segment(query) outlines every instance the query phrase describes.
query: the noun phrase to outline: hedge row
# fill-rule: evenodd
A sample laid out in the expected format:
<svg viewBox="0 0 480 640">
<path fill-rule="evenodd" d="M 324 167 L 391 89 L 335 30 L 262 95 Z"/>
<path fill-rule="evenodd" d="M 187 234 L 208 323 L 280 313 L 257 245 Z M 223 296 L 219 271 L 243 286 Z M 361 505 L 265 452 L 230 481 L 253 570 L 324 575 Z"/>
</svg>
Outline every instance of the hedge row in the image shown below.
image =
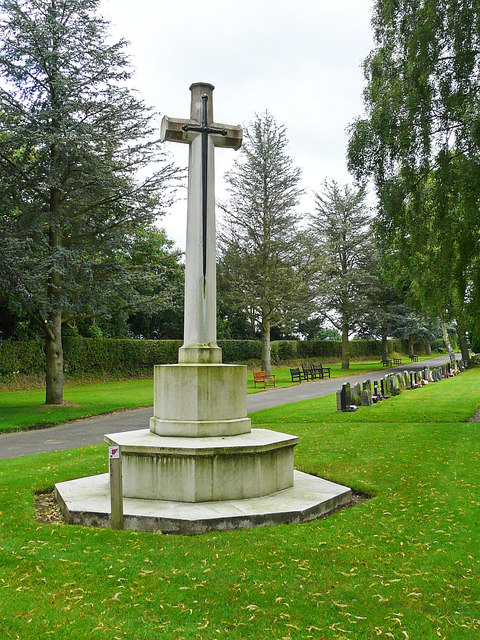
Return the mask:
<svg viewBox="0 0 480 640">
<path fill-rule="evenodd" d="M 286 360 L 290 360 L 310 358 L 332 358 L 341 359 L 342 353 L 342 341 L 326 340 L 315 341 L 311 340 L 303 341 L 280 341 L 272 343 L 272 359 L 278 362 Z M 381 357 L 381 342 L 372 340 L 351 340 L 349 343 L 350 358 L 369 357 L 367 356 Z M 403 340 L 388 340 L 388 348 L 390 353 L 395 352 L 406 353 L 408 349 L 407 341 Z"/>
<path fill-rule="evenodd" d="M 179 349 L 183 342 L 179 340 L 140 340 L 69 337 L 64 339 L 64 352 L 65 374 L 70 375 L 104 375 L 109 374 L 130 376 L 149 372 L 155 364 L 176 363 Z M 41 344 L 35 341 L 14 342 L 10 341 L 0 341 L 0 378 L 9 378 L 19 375 L 42 375 L 45 369 L 43 348 Z M 277 364 L 282 362 L 312 358 L 341 358 L 341 342 L 328 340 L 320 341 L 300 341 L 291 340 L 271 342 L 272 363 Z M 261 359 L 261 342 L 257 340 L 225 340 L 219 342 L 223 355 L 223 362 L 228 363 Z M 358 340 L 351 340 L 350 345 L 350 354 L 352 358 L 370 356 L 381 357 L 381 342 Z M 389 351 L 406 352 L 406 342 L 399 340 L 389 340 Z"/>
<path fill-rule="evenodd" d="M 45 361 L 44 352 L 42 346 L 39 342 L 31 340 L 18 342 L 10 341 L 0 341 L 0 377 L 8 377 L 30 375 L 43 375 L 45 372 Z"/>
</svg>

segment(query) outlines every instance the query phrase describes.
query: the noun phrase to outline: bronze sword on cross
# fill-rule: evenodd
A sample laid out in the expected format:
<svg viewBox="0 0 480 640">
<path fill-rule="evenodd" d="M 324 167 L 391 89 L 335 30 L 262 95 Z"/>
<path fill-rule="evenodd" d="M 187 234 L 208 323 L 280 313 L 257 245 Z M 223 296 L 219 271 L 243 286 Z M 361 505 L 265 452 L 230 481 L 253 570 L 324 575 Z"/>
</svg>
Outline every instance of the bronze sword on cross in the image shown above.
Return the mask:
<svg viewBox="0 0 480 640">
<path fill-rule="evenodd" d="M 176 119 L 165 116 L 162 121 L 161 140 L 185 143 L 189 145 L 188 196 L 187 207 L 187 235 L 185 261 L 185 289 L 184 344 L 179 353 L 179 361 L 185 362 L 208 361 L 220 361 L 221 355 L 214 353 L 221 350 L 216 346 L 215 206 L 214 151 L 216 147 L 239 149 L 242 142 L 242 127 L 215 123 L 213 116 L 212 94 L 214 87 L 208 83 L 194 83 L 190 86 L 191 96 L 190 119 Z"/>
<path fill-rule="evenodd" d="M 203 255 L 203 277 L 206 278 L 207 256 L 207 201 L 208 179 L 208 138 L 209 134 L 217 134 L 223 136 L 227 136 L 227 129 L 223 128 L 212 127 L 208 123 L 207 108 L 208 98 L 208 94 L 203 94 L 201 99 L 203 104 L 203 114 L 201 126 L 184 124 L 181 129 L 186 132 L 188 131 L 197 132 L 202 134 L 202 233 Z"/>
</svg>

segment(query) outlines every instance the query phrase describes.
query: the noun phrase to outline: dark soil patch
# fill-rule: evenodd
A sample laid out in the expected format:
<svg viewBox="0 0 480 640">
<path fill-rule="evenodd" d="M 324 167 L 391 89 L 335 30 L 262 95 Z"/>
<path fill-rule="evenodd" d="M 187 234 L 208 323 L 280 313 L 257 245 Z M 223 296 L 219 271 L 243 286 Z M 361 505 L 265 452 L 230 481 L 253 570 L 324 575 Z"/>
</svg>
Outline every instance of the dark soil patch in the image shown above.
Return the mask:
<svg viewBox="0 0 480 640">
<path fill-rule="evenodd" d="M 63 516 L 55 499 L 53 489 L 48 489 L 48 490 L 35 493 L 34 497 L 35 521 L 44 524 L 56 524 L 60 523 L 67 524 L 67 520 Z"/>
</svg>

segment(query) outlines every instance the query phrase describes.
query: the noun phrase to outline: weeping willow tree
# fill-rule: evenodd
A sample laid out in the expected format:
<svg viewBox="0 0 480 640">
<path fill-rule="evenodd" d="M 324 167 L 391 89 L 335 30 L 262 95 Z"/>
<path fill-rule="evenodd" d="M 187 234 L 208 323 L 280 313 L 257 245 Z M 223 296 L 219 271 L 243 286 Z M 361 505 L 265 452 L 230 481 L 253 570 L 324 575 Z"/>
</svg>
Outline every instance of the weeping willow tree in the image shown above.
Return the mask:
<svg viewBox="0 0 480 640">
<path fill-rule="evenodd" d="M 374 5 L 372 22 L 376 45 L 364 63 L 367 83 L 364 93 L 366 116 L 352 125 L 349 147 L 349 167 L 360 177 L 372 176 L 379 198 L 379 218 L 383 237 L 384 257 L 394 271 L 401 270 L 408 275 L 410 293 L 419 305 L 446 321 L 451 315 L 455 320 L 463 357 L 468 362 L 466 332 L 479 312 L 472 309 L 472 301 L 478 298 L 478 263 L 480 231 L 480 203 L 478 193 L 480 173 L 480 6 L 476 0 L 379 0 Z"/>
</svg>

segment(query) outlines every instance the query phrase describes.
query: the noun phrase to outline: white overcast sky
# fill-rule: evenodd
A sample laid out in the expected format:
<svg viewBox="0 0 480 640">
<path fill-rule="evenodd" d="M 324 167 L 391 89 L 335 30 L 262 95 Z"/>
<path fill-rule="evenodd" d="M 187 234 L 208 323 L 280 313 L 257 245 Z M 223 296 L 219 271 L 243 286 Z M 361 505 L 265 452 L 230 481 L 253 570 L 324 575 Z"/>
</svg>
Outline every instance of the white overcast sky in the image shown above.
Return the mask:
<svg viewBox="0 0 480 640">
<path fill-rule="evenodd" d="M 135 72 L 133 85 L 147 103 L 160 113 L 175 117 L 189 117 L 190 83 L 199 81 L 213 83 L 214 120 L 228 124 L 246 124 L 256 114 L 268 109 L 279 123 L 286 125 L 290 154 L 303 172 L 303 187 L 307 192 L 300 209 L 305 212 L 313 208 L 312 192 L 320 190 L 326 177 L 343 183 L 352 181 L 346 169 L 347 126 L 362 113 L 363 74 L 361 64 L 373 46 L 371 25 L 372 0 L 202 0 L 181 0 L 165 2 L 161 0 L 102 0 L 100 11 L 110 23 L 114 38 L 125 37 L 130 43 L 129 52 Z M 160 223 L 180 248 L 185 247 L 186 201 L 177 203 Z M 237 152 L 220 148 L 216 152 L 216 200 L 223 197 L 223 175 L 230 167 Z M 186 167 L 188 158 L 188 146 L 169 143 L 168 147 L 178 164 Z"/>
</svg>

